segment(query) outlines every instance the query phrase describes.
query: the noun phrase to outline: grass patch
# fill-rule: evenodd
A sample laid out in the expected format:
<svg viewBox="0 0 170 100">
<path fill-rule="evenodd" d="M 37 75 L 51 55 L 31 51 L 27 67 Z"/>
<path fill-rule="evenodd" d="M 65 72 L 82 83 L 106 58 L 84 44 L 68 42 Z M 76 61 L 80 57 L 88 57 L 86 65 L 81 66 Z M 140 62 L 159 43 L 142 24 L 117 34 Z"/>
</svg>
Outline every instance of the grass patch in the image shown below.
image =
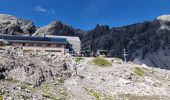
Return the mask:
<svg viewBox="0 0 170 100">
<path fill-rule="evenodd" d="M 0 95 L 0 100 L 3 100 L 3 96 Z"/>
<path fill-rule="evenodd" d="M 42 93 L 42 96 L 46 98 L 52 100 L 50 99 L 54 100 L 57 100 L 53 94 L 49 93 Z"/>
<path fill-rule="evenodd" d="M 59 78 L 58 81 L 61 85 L 62 84 L 65 82 L 65 79 L 63 78 Z"/>
<path fill-rule="evenodd" d="M 30 84 L 25 82 L 23 82 L 19 84 L 18 87 L 21 87 L 22 90 L 24 90 L 33 85 Z"/>
<path fill-rule="evenodd" d="M 83 89 L 87 91 L 89 95 L 90 94 L 92 96 L 94 96 L 96 100 L 113 100 L 113 97 L 105 94 L 103 94 L 99 92 L 89 88 L 86 86 L 84 86 Z"/>
<path fill-rule="evenodd" d="M 137 67 L 135 67 L 134 72 L 137 77 L 139 77 L 139 78 L 143 76 L 145 72 L 144 69 Z"/>
<path fill-rule="evenodd" d="M 95 60 L 94 58 L 92 62 L 96 65 L 103 67 L 108 67 L 113 65 L 107 60 L 103 58 L 95 58 Z"/>
<path fill-rule="evenodd" d="M 165 97 L 155 96 L 139 96 L 131 94 L 120 94 L 122 95 L 118 95 L 118 98 L 122 100 L 169 100 L 169 98 L 164 96 Z"/>
<path fill-rule="evenodd" d="M 92 89 L 88 89 L 87 87 L 83 87 L 86 91 L 90 93 L 90 95 L 94 96 L 96 99 L 97 100 L 101 100 L 102 94 L 98 93 L 100 92 L 95 91 Z"/>
<path fill-rule="evenodd" d="M 22 94 L 20 94 L 16 96 L 20 97 L 18 98 L 21 99 L 26 100 L 30 100 L 30 97 L 27 96 Z"/>
<path fill-rule="evenodd" d="M 49 89 L 53 87 L 52 84 L 47 83 L 43 83 L 42 85 L 41 83 L 41 89 L 45 92 L 49 90 Z"/>
<path fill-rule="evenodd" d="M 76 57 L 75 61 L 78 63 L 82 60 L 84 59 L 81 57 Z"/>
</svg>

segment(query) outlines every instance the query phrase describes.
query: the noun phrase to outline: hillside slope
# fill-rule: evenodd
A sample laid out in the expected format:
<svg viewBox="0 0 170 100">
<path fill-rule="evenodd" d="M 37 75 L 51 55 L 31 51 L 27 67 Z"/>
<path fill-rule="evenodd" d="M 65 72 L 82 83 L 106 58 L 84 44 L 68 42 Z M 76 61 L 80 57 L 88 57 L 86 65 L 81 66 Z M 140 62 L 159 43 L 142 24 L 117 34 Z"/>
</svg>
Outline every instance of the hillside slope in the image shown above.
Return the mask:
<svg viewBox="0 0 170 100">
<path fill-rule="evenodd" d="M 165 70 L 157 68 L 152 68 L 145 65 L 138 65 L 131 63 L 125 63 L 120 60 L 116 58 L 105 59 L 111 62 L 112 62 L 112 66 L 104 67 L 99 66 L 95 65 L 92 61 L 96 58 L 84 58 L 82 59 L 77 67 L 78 76 L 74 76 L 70 78 L 65 81 L 65 86 L 68 90 L 70 100 L 101 100 L 168 100 L 170 99 L 169 95 L 170 91 L 169 83 L 170 85 L 170 74 L 168 70 Z"/>
</svg>

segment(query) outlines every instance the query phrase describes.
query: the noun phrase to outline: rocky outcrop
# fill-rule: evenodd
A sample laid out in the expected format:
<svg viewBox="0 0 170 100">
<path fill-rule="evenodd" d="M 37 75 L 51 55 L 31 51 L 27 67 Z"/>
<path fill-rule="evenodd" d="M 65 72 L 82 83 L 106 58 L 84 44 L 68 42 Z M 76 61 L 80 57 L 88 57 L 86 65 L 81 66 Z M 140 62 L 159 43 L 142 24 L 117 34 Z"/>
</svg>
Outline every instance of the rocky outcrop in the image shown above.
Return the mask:
<svg viewBox="0 0 170 100">
<path fill-rule="evenodd" d="M 108 29 L 110 28 L 107 26 L 101 26 L 97 25 L 95 29 L 90 31 L 86 34 L 85 38 L 82 39 L 83 43 L 82 46 L 83 48 L 87 48 L 92 47 L 90 48 L 94 51 L 98 49 L 102 49 L 107 50 L 109 51 L 109 55 L 121 58 L 123 59 L 123 49 L 125 48 L 127 51 L 129 55 L 128 56 L 128 60 L 132 61 L 136 58 L 140 58 L 140 60 L 147 59 L 147 56 L 145 55 L 154 54 L 152 53 L 157 54 L 156 52 L 159 50 L 163 51 L 162 52 L 170 50 L 170 44 L 169 46 L 170 40 L 170 33 L 169 29 L 168 20 L 164 21 L 160 20 L 155 19 L 157 20 L 155 20 L 151 22 L 147 21 L 142 23 L 139 23 L 122 27 Z M 165 68 L 170 68 L 169 64 L 167 63 L 166 62 L 161 64 L 156 61 L 153 61 L 152 64 L 147 63 L 148 65 L 149 66 Z M 160 54 L 156 56 L 160 58 L 164 55 L 160 56 Z M 168 59 L 168 63 L 170 60 L 170 59 Z M 142 62 L 145 63 L 147 62 Z"/>
<path fill-rule="evenodd" d="M 6 48 L 1 48 L 0 53 L 0 79 L 9 79 L 18 80 L 18 81 L 27 83 L 35 85 L 39 85 L 43 82 L 49 83 L 55 81 L 55 79 L 61 77 L 66 78 L 70 77 L 71 73 L 70 73 L 73 68 L 74 62 L 72 58 L 68 55 L 63 56 L 59 55 L 56 55 L 45 52 L 41 52 L 27 51 L 24 52 L 21 47 L 4 47 Z M 65 62 L 69 69 L 66 71 L 64 70 L 63 65 Z"/>
<path fill-rule="evenodd" d="M 32 22 L 30 21 L 25 20 L 16 18 L 15 16 L 3 14 L 0 14 L 0 34 L 4 34 L 15 35 L 29 35 L 33 34 L 36 30 L 36 28 Z"/>
<path fill-rule="evenodd" d="M 56 20 L 58 21 L 54 21 L 48 25 L 40 28 L 36 31 L 34 35 L 42 36 L 43 35 L 53 35 L 68 36 L 78 36 L 83 35 L 84 32 L 79 29 L 75 29 L 70 26 L 67 25 L 62 23 L 63 22 Z"/>
</svg>

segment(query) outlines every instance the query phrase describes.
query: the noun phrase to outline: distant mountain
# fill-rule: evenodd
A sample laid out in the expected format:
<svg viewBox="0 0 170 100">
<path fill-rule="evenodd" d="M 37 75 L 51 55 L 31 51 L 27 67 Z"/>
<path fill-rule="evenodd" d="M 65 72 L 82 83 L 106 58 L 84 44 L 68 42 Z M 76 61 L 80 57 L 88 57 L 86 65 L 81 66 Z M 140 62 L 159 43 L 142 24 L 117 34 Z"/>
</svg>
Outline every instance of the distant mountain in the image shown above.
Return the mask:
<svg viewBox="0 0 170 100">
<path fill-rule="evenodd" d="M 86 48 L 90 46 L 93 50 L 100 49 L 104 49 L 108 50 L 110 55 L 113 56 L 120 57 L 118 58 L 123 58 L 123 49 L 125 48 L 129 54 L 128 59 L 137 63 L 143 64 L 144 63 L 150 66 L 159 67 L 169 69 L 170 67 L 170 16 L 168 15 L 163 15 L 165 16 L 160 16 L 156 19 L 150 22 L 151 21 L 145 21 L 145 22 L 116 28 L 113 28 L 109 29 L 108 25 L 104 26 L 101 26 L 97 25 L 96 28 L 90 31 L 86 34 L 85 38 L 82 39 L 82 46 Z"/>
<path fill-rule="evenodd" d="M 41 27 L 38 29 L 37 30 L 33 35 L 37 36 L 41 36 L 45 34 L 48 35 L 54 35 L 69 36 L 80 36 L 81 38 L 81 34 L 82 36 L 85 32 L 79 29 L 75 29 L 72 27 L 68 25 L 62 23 L 61 21 L 57 20 L 52 22 L 48 25 L 43 27 Z"/>
<path fill-rule="evenodd" d="M 30 21 L 25 20 L 16 18 L 15 16 L 3 14 L 0 14 L 0 34 L 4 34 L 15 35 L 23 35 L 23 34 L 27 35 L 25 34 L 29 35 L 33 34 L 36 30 L 36 28 L 32 22 Z"/>
<path fill-rule="evenodd" d="M 146 21 L 142 23 L 138 23 L 121 27 L 117 27 L 111 28 L 107 25 L 98 25 L 93 29 L 88 31 L 84 31 L 80 29 L 76 29 L 68 25 L 64 24 L 60 21 L 54 21 L 48 25 L 43 27 L 37 28 L 36 33 L 35 31 L 35 27 L 31 22 L 27 22 L 30 24 L 20 24 L 26 22 L 22 20 L 16 21 L 16 18 L 6 16 L 4 16 L 8 18 L 0 17 L 0 26 L 4 25 L 0 29 L 1 33 L 6 34 L 19 34 L 23 32 L 25 34 L 32 34 L 36 36 L 41 36 L 44 34 L 56 35 L 73 36 L 79 36 L 82 42 L 82 48 L 89 48 L 89 47 L 94 51 L 98 49 L 101 49 L 108 50 L 110 55 L 116 57 L 122 58 L 123 60 L 123 49 L 126 49 L 129 55 L 128 56 L 128 60 L 133 61 L 136 63 L 142 64 L 144 63 L 148 65 L 148 66 L 159 67 L 163 68 L 170 69 L 170 15 L 163 15 L 158 17 L 152 21 Z M 16 23 L 14 24 L 1 24 L 5 18 L 6 22 L 8 22 L 9 19 L 10 23 Z M 27 28 L 23 28 L 23 26 L 30 26 Z M 2 31 L 2 30 L 6 30 L 7 31 Z"/>
</svg>

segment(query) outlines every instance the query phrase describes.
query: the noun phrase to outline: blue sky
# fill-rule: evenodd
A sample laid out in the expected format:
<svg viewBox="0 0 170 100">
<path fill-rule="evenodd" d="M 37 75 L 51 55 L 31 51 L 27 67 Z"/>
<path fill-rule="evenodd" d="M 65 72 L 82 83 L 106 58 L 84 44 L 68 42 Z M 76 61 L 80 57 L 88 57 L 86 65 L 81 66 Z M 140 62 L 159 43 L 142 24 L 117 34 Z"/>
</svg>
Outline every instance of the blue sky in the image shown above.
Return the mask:
<svg viewBox="0 0 170 100">
<path fill-rule="evenodd" d="M 24 19 L 32 20 L 35 25 L 38 26 L 43 26 L 49 24 L 51 21 L 56 20 L 60 20 L 64 23 L 80 29 L 87 30 L 94 28 L 97 24 L 108 25 L 111 27 L 116 27 L 144 21 L 148 20 L 152 20 L 158 16 L 164 14 L 170 14 L 170 0 L 0 0 L 0 13 L 6 14 L 10 14 Z"/>
</svg>

